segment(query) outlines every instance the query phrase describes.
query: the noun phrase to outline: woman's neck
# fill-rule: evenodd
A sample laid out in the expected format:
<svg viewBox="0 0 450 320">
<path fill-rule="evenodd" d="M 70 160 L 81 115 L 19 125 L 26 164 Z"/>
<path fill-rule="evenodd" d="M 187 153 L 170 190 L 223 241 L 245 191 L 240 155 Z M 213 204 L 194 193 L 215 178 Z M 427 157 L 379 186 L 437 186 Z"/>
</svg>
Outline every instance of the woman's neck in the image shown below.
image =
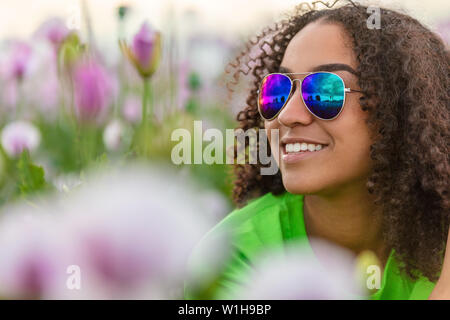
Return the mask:
<svg viewBox="0 0 450 320">
<path fill-rule="evenodd" d="M 365 187 L 365 183 L 361 182 L 358 186 L 353 184 L 352 186 L 341 188 L 338 192 L 325 194 L 305 195 L 304 200 L 304 211 L 305 227 L 309 237 L 321 238 L 341 246 L 349 249 L 357 254 L 365 250 L 372 250 L 378 257 L 383 266 L 386 262 L 388 253 L 384 245 L 381 234 L 381 217 L 380 210 L 373 203 L 373 197 L 370 195 Z"/>
</svg>

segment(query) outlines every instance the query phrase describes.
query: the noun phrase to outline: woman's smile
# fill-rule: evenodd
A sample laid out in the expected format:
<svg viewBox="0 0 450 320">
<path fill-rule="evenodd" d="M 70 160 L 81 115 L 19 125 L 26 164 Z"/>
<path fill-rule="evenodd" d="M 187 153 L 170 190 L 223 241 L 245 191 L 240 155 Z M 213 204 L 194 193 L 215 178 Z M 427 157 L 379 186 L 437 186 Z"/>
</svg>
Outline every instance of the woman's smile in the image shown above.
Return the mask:
<svg viewBox="0 0 450 320">
<path fill-rule="evenodd" d="M 295 163 L 301 160 L 308 159 L 317 155 L 321 154 L 325 151 L 327 151 L 328 144 L 318 143 L 309 143 L 305 140 L 299 139 L 296 142 L 295 139 L 289 139 L 288 142 L 282 142 L 280 146 L 280 151 L 281 159 L 283 163 L 288 164 Z"/>
</svg>

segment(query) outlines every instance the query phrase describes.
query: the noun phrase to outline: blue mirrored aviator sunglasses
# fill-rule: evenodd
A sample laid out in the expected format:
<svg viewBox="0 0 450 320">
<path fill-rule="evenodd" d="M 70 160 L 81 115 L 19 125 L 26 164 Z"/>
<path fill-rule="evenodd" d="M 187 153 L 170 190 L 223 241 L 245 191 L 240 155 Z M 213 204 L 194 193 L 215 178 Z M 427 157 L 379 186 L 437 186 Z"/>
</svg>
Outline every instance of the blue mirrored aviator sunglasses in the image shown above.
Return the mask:
<svg viewBox="0 0 450 320">
<path fill-rule="evenodd" d="M 265 76 L 258 91 L 258 109 L 262 117 L 266 120 L 271 120 L 276 118 L 288 101 L 294 88 L 294 81 L 299 81 L 302 99 L 309 112 L 321 120 L 334 120 L 341 112 L 345 103 L 345 93 L 360 92 L 346 87 L 342 78 L 337 74 L 330 72 L 309 72 L 307 73 L 272 73 Z M 288 75 L 308 75 L 302 79 L 291 79 Z"/>
</svg>

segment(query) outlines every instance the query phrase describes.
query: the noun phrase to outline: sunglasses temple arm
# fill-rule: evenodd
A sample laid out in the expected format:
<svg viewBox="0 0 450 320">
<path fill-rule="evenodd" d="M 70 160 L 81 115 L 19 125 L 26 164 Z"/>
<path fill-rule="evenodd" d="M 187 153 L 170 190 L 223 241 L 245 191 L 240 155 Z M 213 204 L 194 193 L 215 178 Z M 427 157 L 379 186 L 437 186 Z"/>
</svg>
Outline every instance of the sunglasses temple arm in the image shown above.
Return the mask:
<svg viewBox="0 0 450 320">
<path fill-rule="evenodd" d="M 345 92 L 351 93 L 355 92 L 362 93 L 364 92 L 357 90 L 349 88 L 345 88 Z"/>
</svg>

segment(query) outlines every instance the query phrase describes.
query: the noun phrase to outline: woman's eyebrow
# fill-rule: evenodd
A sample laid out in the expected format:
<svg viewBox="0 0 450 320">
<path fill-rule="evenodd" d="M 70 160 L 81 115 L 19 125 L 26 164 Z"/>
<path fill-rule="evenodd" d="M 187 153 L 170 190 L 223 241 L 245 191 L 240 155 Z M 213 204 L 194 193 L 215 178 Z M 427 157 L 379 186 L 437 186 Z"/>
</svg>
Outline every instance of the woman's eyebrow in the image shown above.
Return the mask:
<svg viewBox="0 0 450 320">
<path fill-rule="evenodd" d="M 280 66 L 279 69 L 279 73 L 293 73 L 293 71 L 286 67 Z"/>
<path fill-rule="evenodd" d="M 320 71 L 330 71 L 328 72 L 337 71 L 347 71 L 355 75 L 358 73 L 350 66 L 346 64 L 334 63 L 330 64 L 326 64 L 317 66 L 312 69 L 313 72 Z"/>
<path fill-rule="evenodd" d="M 332 64 L 327 64 L 319 65 L 315 67 L 311 70 L 311 72 L 324 71 L 330 71 L 328 72 L 337 71 L 347 71 L 355 75 L 358 73 L 350 66 L 346 64 L 334 63 L 330 63 Z M 280 66 L 279 68 L 279 72 L 282 73 L 294 73 L 292 70 L 286 67 Z"/>
</svg>

